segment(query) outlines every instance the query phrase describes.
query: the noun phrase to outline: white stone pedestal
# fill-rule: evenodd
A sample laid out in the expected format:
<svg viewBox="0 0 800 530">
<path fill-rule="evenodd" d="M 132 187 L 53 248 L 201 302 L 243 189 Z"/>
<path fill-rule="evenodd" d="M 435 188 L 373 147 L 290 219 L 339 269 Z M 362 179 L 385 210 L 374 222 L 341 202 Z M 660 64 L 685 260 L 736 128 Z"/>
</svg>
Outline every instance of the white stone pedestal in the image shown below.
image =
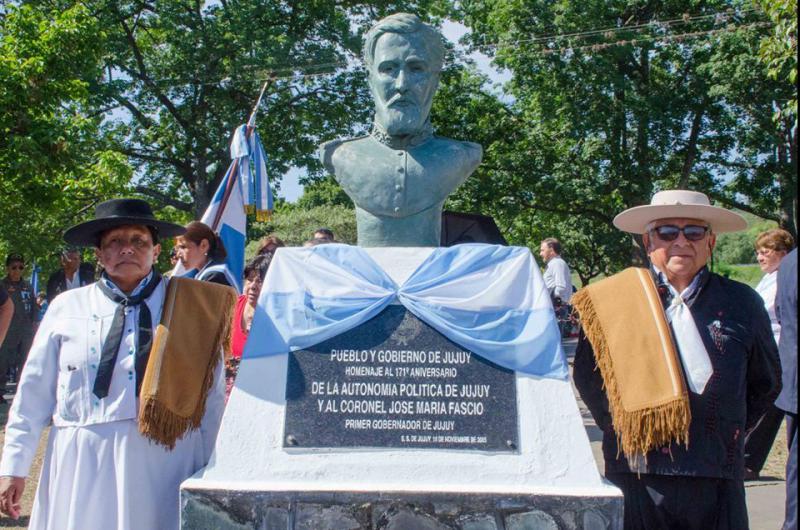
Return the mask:
<svg viewBox="0 0 800 530">
<path fill-rule="evenodd" d="M 600 477 L 569 381 L 533 377 L 516 373 L 519 443 L 517 451 L 504 453 L 431 449 L 321 449 L 285 448 L 283 428 L 288 355 L 243 360 L 223 419 L 214 454 L 208 466 L 182 484 L 182 528 L 350 529 L 395 528 L 422 529 L 445 528 L 473 530 L 540 528 L 622 528 L 622 499 L 621 492 Z M 370 254 L 399 285 L 423 261 L 431 249 L 369 249 Z"/>
</svg>

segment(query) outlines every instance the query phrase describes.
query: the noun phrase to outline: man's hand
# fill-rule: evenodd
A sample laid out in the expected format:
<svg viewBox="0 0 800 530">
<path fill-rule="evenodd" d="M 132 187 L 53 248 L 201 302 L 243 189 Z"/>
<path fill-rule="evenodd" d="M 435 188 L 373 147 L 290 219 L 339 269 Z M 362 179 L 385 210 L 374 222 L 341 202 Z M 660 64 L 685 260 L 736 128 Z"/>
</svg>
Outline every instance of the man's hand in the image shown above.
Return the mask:
<svg viewBox="0 0 800 530">
<path fill-rule="evenodd" d="M 0 478 L 0 512 L 11 517 L 13 519 L 18 519 L 20 514 L 20 501 L 25 485 L 25 478 L 21 477 L 8 476 L 4 476 Z"/>
</svg>

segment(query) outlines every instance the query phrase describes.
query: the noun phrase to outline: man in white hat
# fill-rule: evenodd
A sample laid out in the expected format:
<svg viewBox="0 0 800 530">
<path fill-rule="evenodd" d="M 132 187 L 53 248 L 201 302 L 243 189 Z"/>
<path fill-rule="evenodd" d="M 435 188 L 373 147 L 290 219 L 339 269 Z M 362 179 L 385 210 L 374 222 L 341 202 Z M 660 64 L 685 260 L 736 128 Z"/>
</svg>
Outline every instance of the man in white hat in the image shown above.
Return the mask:
<svg viewBox="0 0 800 530">
<path fill-rule="evenodd" d="M 768 316 L 758 295 L 751 288 L 708 271 L 707 265 L 715 245 L 716 233 L 746 229 L 746 221 L 736 213 L 711 205 L 706 195 L 681 189 L 658 192 L 649 205 L 628 209 L 613 219 L 616 228 L 642 236 L 651 265 L 650 269 L 631 268 L 579 291 L 571 300 L 581 316 L 582 330 L 574 365 L 574 382 L 602 432 L 606 477 L 622 489 L 625 496 L 625 528 L 748 528 L 743 478 L 743 444 L 746 431 L 754 425 L 780 390 L 780 364 Z"/>
</svg>

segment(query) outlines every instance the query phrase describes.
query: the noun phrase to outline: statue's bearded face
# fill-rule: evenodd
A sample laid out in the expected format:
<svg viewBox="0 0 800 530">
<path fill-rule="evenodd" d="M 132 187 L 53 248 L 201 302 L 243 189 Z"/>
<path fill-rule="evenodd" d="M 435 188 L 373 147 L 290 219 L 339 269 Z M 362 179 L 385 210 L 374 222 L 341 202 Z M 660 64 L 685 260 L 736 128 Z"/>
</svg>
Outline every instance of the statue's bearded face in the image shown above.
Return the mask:
<svg viewBox="0 0 800 530">
<path fill-rule="evenodd" d="M 392 136 L 402 136 L 414 134 L 421 130 L 429 115 L 433 97 L 439 81 L 439 72 L 433 70 L 423 38 L 418 34 L 385 33 L 379 37 L 375 45 L 373 62 L 369 70 L 369 85 L 376 105 L 375 120 L 381 126 Z"/>
</svg>

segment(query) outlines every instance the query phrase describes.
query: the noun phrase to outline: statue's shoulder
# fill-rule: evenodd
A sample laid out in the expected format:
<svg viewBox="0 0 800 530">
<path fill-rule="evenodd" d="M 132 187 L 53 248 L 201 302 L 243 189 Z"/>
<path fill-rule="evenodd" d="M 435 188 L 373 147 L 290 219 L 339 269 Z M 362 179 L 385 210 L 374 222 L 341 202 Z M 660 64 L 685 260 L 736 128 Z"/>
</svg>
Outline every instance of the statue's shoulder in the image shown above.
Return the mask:
<svg viewBox="0 0 800 530">
<path fill-rule="evenodd" d="M 341 138 L 328 141 L 321 144 L 319 148 L 318 155 L 320 160 L 330 173 L 334 173 L 333 164 L 333 156 L 336 151 L 343 146 L 348 147 L 357 142 L 363 141 L 369 137 L 367 134 L 362 136 L 347 138 Z"/>
<path fill-rule="evenodd" d="M 438 145 L 439 150 L 443 148 L 456 153 L 466 161 L 466 166 L 474 168 L 479 164 L 482 158 L 483 150 L 481 145 L 473 142 L 457 140 L 449 138 L 436 136 L 434 140 Z"/>
</svg>

